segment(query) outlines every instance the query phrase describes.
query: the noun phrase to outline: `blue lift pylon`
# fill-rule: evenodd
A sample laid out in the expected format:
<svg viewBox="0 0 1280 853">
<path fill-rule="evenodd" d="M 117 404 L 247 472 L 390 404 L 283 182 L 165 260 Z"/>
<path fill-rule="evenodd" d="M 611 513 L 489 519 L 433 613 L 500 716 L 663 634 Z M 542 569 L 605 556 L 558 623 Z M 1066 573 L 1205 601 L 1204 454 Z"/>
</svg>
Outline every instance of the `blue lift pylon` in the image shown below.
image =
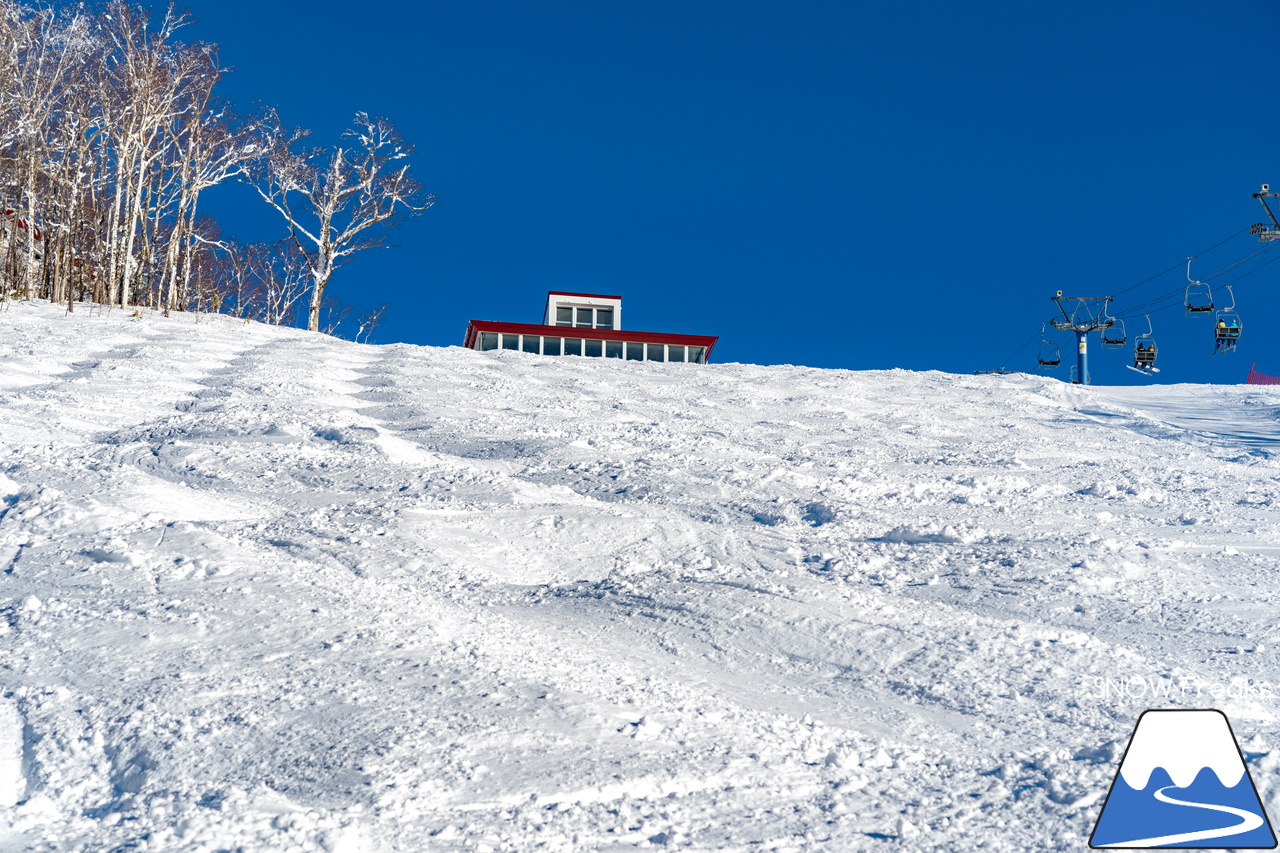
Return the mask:
<svg viewBox="0 0 1280 853">
<path fill-rule="evenodd" d="M 1052 319 L 1048 323 L 1058 330 L 1075 332 L 1077 339 L 1077 366 L 1074 372 L 1073 384 L 1089 385 L 1087 350 L 1087 337 L 1089 333 L 1111 328 L 1117 320 L 1107 314 L 1107 308 L 1113 297 L 1067 297 L 1060 289 L 1051 299 L 1055 301 L 1063 319 Z"/>
</svg>

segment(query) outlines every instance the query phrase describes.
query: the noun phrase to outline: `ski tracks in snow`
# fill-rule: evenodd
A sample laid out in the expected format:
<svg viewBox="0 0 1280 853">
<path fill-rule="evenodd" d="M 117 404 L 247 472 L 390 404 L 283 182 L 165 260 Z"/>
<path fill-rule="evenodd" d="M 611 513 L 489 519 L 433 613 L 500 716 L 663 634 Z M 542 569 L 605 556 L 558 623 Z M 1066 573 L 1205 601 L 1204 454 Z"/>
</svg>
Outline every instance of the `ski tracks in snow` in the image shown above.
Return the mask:
<svg viewBox="0 0 1280 853">
<path fill-rule="evenodd" d="M 23 799 L 0 829 L 52 850 L 109 849 L 141 841 L 166 849 L 239 846 L 247 850 L 588 849 L 639 846 L 955 849 L 1024 849 L 1028 826 L 1050 847 L 1083 839 L 1111 768 L 1097 751 L 1143 707 L 1094 695 L 1094 679 L 1165 678 L 1199 686 L 1266 676 L 1274 560 L 1258 549 L 1275 536 L 1276 471 L 1270 458 L 1126 428 L 1096 413 L 1129 404 L 1045 381 L 754 367 L 595 363 L 403 346 L 371 347 L 216 318 L 62 318 L 22 305 L 4 353 L 11 360 L 0 538 L 5 691 L 22 722 Z"/>
</svg>

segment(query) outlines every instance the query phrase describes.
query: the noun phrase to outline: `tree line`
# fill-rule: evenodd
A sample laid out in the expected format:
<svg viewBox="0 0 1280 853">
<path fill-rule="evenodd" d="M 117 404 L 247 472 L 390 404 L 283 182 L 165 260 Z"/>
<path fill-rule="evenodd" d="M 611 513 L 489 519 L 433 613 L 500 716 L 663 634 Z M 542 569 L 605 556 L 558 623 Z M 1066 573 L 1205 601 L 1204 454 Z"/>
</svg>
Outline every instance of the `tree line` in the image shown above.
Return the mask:
<svg viewBox="0 0 1280 853">
<path fill-rule="evenodd" d="M 307 147 L 308 131 L 285 126 L 272 108 L 240 115 L 215 90 L 224 73 L 215 44 L 181 41 L 176 34 L 191 21 L 172 7 L 161 17 L 125 0 L 63 8 L 0 0 L 0 297 L 42 298 L 68 305 L 143 306 L 163 311 L 212 310 L 285 325 L 305 318 L 308 329 L 333 331 L 326 291 L 336 268 L 360 251 L 382 244 L 392 220 L 426 210 L 434 201 L 409 174 L 410 148 L 389 121 L 357 112 L 352 128 L 331 148 Z M 241 245 L 223 236 L 220 225 L 200 210 L 205 191 L 232 179 L 247 182 L 282 219 L 284 237 L 274 244 Z"/>
</svg>

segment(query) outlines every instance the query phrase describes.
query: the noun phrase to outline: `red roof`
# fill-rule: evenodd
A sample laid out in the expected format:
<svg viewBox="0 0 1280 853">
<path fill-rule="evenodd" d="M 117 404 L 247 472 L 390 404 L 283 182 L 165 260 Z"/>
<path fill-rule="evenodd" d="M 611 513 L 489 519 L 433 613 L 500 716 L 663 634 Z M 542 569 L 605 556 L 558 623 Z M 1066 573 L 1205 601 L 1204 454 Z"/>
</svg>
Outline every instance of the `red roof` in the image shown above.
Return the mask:
<svg viewBox="0 0 1280 853">
<path fill-rule="evenodd" d="M 574 296 L 579 297 L 589 298 L 608 299 L 621 300 L 622 296 L 593 294 L 569 292 L 549 291 L 548 295 Z"/>
<path fill-rule="evenodd" d="M 609 329 L 597 329 L 488 321 L 470 320 L 467 329 L 463 346 L 474 349 L 479 331 L 589 339 L 607 341 L 623 341 L 681 346 L 697 346 L 707 348 L 706 361 L 710 359 L 711 352 L 719 336 L 705 336 Z"/>
</svg>

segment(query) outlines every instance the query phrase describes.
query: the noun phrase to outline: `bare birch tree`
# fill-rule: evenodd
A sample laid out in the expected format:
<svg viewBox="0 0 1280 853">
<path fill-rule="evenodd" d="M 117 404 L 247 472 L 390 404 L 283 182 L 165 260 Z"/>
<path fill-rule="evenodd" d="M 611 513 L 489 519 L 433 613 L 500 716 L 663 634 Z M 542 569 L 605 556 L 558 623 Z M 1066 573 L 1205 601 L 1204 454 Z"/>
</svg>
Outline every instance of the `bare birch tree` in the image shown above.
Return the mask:
<svg viewBox="0 0 1280 853">
<path fill-rule="evenodd" d="M 397 218 L 425 210 L 433 202 L 408 175 L 409 148 L 387 121 L 358 114 L 355 126 L 332 151 L 297 151 L 303 132 L 284 133 L 273 111 L 258 117 L 236 116 L 216 95 L 223 73 L 215 45 L 181 42 L 177 36 L 189 19 L 172 7 L 155 14 L 135 0 L 107 0 L 99 6 L 59 0 L 0 0 L 0 297 L 46 298 L 66 303 L 69 311 L 80 301 L 119 306 L 144 305 L 163 310 L 229 310 L 270 323 L 292 322 L 306 298 L 308 328 L 330 330 L 337 317 L 325 292 L 334 270 L 359 250 L 380 245 Z M 200 208 L 204 192 L 237 176 L 251 181 L 289 225 L 285 242 L 235 251 Z"/>
<path fill-rule="evenodd" d="M 304 134 L 283 132 L 276 121 L 273 148 L 254 168 L 251 182 L 263 199 L 285 219 L 291 238 L 309 261 L 311 277 L 307 329 L 319 332 L 326 291 L 335 270 L 359 251 L 385 245 L 386 229 L 399 215 L 413 215 L 423 212 L 435 202 L 408 173 L 407 157 L 413 152 L 389 121 L 357 112 L 354 126 L 331 151 L 316 149 L 299 153 L 294 146 Z"/>
<path fill-rule="evenodd" d="M 220 259 L 219 269 L 224 288 L 224 308 L 234 315 L 274 325 L 291 325 L 295 319 L 298 304 L 309 290 L 309 262 L 297 250 L 291 240 L 282 245 L 254 244 L 247 246 L 228 244 Z"/>
<path fill-rule="evenodd" d="M 241 122 L 216 105 L 213 90 L 221 75 L 213 45 L 179 43 L 174 36 L 186 20 L 172 8 L 153 22 L 149 12 L 125 0 L 111 0 L 94 13 L 81 4 L 63 11 L 13 0 L 0 0 L 0 279 L 0 288 L 28 297 L 38 294 L 73 305 L 78 297 L 124 305 L 138 303 L 172 309 L 191 299 L 192 260 L 202 252 L 197 204 L 202 191 L 235 175 L 258 151 L 249 145 L 248 122 Z"/>
</svg>

